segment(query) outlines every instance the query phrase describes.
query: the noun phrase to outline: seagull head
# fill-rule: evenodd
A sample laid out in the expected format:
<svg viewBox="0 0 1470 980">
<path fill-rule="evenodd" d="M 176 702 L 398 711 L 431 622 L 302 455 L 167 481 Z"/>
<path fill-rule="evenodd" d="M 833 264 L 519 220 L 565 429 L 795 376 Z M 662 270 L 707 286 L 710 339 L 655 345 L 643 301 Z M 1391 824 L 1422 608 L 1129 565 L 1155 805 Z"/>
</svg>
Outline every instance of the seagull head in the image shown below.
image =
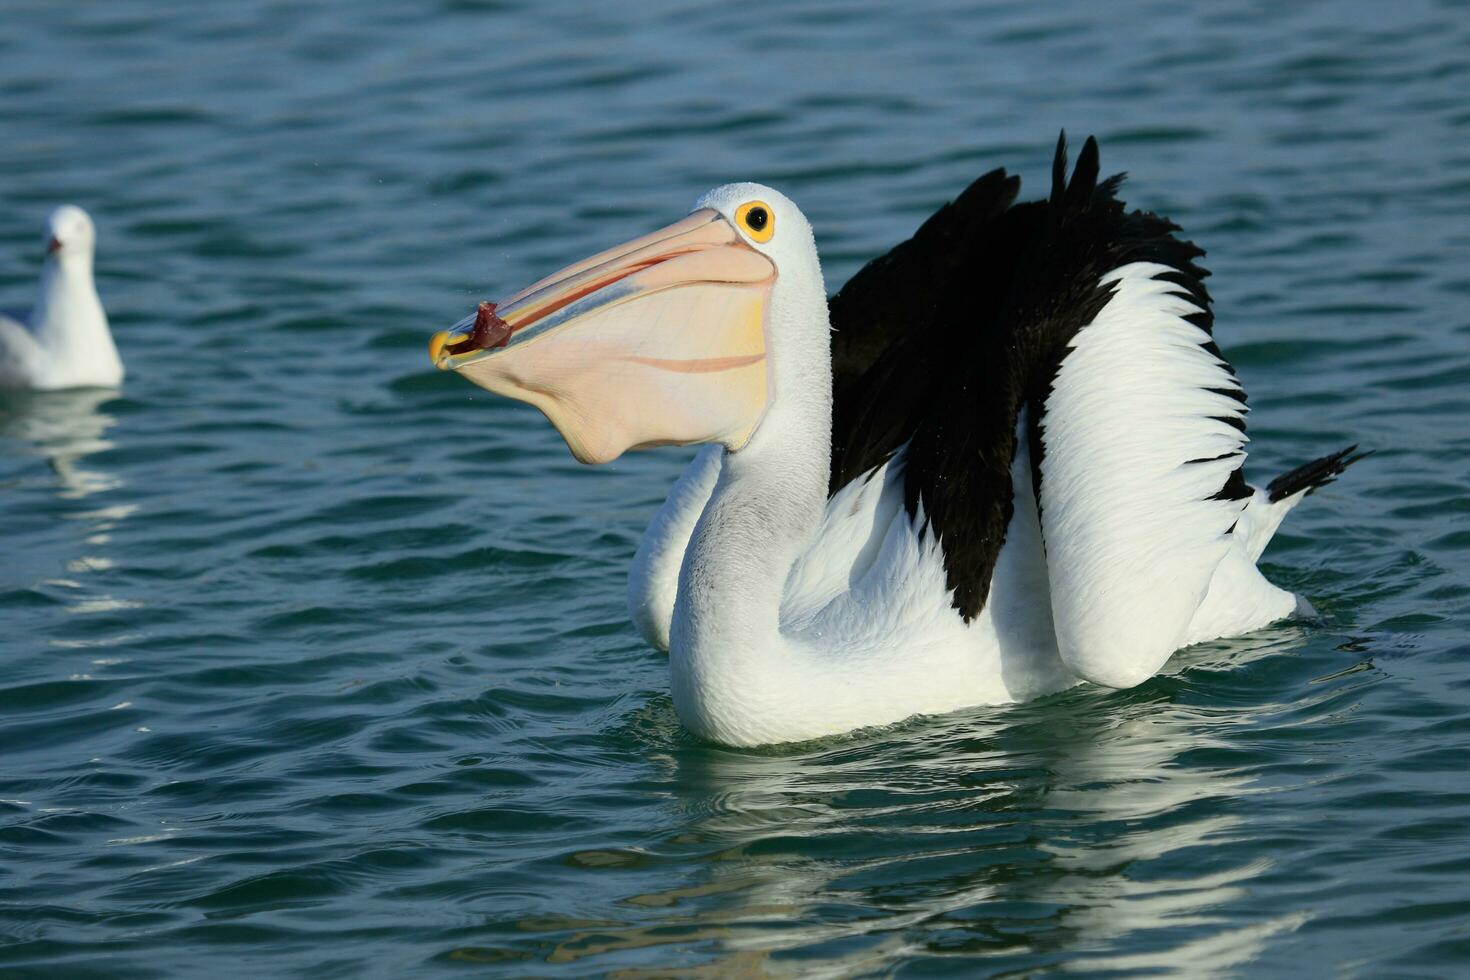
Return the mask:
<svg viewBox="0 0 1470 980">
<path fill-rule="evenodd" d="M 92 257 L 95 241 L 95 230 L 92 220 L 85 210 L 74 205 L 63 205 L 56 208 L 49 217 L 46 224 L 46 252 L 60 260 L 76 257 Z"/>
</svg>

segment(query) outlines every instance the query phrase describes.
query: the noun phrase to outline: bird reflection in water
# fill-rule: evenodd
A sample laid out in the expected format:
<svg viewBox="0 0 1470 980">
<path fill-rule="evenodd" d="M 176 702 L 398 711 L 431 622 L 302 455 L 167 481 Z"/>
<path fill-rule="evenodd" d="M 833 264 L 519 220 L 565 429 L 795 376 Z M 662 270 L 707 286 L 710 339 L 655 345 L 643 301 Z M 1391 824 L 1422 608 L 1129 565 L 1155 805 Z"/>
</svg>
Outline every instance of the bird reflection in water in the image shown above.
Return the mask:
<svg viewBox="0 0 1470 980">
<path fill-rule="evenodd" d="M 0 392 L 0 458 L 9 457 L 8 469 L 14 469 L 17 458 L 40 457 L 51 470 L 42 489 L 23 463 L 17 476 L 5 480 L 13 489 L 30 490 L 32 497 L 54 493 L 62 506 L 17 505 L 11 515 L 18 518 L 25 512 L 32 517 L 49 512 L 65 520 L 81 522 L 84 532 L 82 553 L 71 557 L 36 554 L 20 557 L 12 571 L 38 576 L 34 584 L 46 590 L 65 589 L 67 609 L 73 613 L 93 613 L 133 606 L 132 602 L 94 593 L 74 576 L 111 569 L 112 561 L 101 552 L 118 523 L 134 513 L 135 504 L 95 505 L 97 497 L 124 485 L 116 474 L 82 464 L 88 457 L 114 448 L 107 435 L 117 420 L 103 408 L 119 395 L 112 389 L 79 389 L 44 393 Z M 60 566 L 65 568 L 67 577 L 52 577 Z M 69 641 L 53 639 L 53 645 L 69 645 Z M 73 502 L 88 504 L 79 510 Z"/>
<path fill-rule="evenodd" d="M 1301 927 L 1307 914 L 1250 909 L 1250 884 L 1273 870 L 1273 861 L 1257 858 L 1221 865 L 1219 845 L 1254 832 L 1242 800 L 1286 789 L 1232 763 L 1241 740 L 1256 738 L 1280 715 L 1302 706 L 1264 703 L 1258 692 L 1233 705 L 1208 704 L 1200 692 L 1249 674 L 1246 664 L 1287 653 L 1302 642 L 1306 627 L 1286 623 L 1245 639 L 1215 642 L 1187 651 L 1156 681 L 1125 692 L 1083 687 L 1027 705 L 985 709 L 782 750 L 738 751 L 698 744 L 680 733 L 666 699 L 641 710 L 632 725 L 661 745 L 644 745 L 670 798 L 667 824 L 638 849 L 577 851 L 566 863 L 601 878 L 599 892 L 614 874 L 645 886 L 660 880 L 673 884 L 624 897 L 615 916 L 525 919 L 516 926 L 537 948 L 461 947 L 449 956 L 469 960 L 545 958 L 589 967 L 637 956 L 638 949 L 671 945 L 714 955 L 686 975 L 775 975 L 798 971 L 781 951 L 820 948 L 834 972 L 877 970 L 903 956 L 986 955 L 1017 969 L 1139 972 L 1167 968 L 1184 952 L 1200 973 L 1230 972 L 1253 960 L 1274 936 Z M 1185 936 L 1212 922 L 1203 942 Z"/>
<path fill-rule="evenodd" d="M 10 392 L 0 393 L 0 439 L 17 444 L 22 450 L 46 458 L 60 484 L 60 495 L 66 499 L 79 499 L 120 486 L 118 479 L 111 474 L 82 468 L 77 463 L 87 456 L 113 448 L 105 433 L 115 424 L 115 418 L 101 410 L 106 403 L 117 398 L 117 392 L 110 389 L 78 389 L 65 391 L 40 393 Z"/>
</svg>

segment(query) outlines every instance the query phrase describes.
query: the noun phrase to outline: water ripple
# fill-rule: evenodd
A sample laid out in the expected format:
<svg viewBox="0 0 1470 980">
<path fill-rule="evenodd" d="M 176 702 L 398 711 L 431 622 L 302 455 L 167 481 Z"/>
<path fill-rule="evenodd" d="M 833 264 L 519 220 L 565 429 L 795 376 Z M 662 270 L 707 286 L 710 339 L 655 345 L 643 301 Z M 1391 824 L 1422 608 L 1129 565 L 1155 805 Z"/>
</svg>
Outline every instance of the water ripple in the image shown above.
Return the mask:
<svg viewBox="0 0 1470 980">
<path fill-rule="evenodd" d="M 1470 725 L 1466 600 L 1470 593 L 1470 355 L 1465 264 L 1470 162 L 1461 145 L 1470 27 L 1449 3 L 1115 5 L 792 3 L 760 9 L 678 0 L 620 8 L 445 0 L 410 12 L 250 1 L 167 13 L 143 0 L 81 6 L 19 0 L 0 39 L 0 179 L 14 205 L 0 217 L 0 307 L 31 301 L 40 216 L 61 199 L 85 204 L 100 223 L 99 282 L 130 370 L 126 391 L 0 401 L 0 617 L 6 658 L 0 700 L 0 972 L 153 977 L 226 961 L 273 974 L 414 975 L 435 969 L 578 976 L 1113 973 L 1446 975 L 1465 960 L 1470 799 L 1461 775 Z M 540 416 L 434 372 L 423 360 L 427 332 L 569 260 L 667 221 L 708 186 L 746 177 L 776 182 L 803 202 L 834 286 L 987 168 L 1006 165 L 1040 194 L 1057 129 L 1101 137 L 1105 169 L 1131 171 L 1130 202 L 1173 215 L 1208 250 L 1221 339 L 1252 396 L 1252 474 L 1261 478 L 1354 440 L 1379 453 L 1296 511 L 1266 557 L 1268 575 L 1313 599 L 1321 618 L 1181 652 L 1159 678 L 1128 692 L 1089 690 L 752 753 L 703 746 L 678 727 L 667 693 L 667 661 L 637 640 L 623 610 L 623 576 L 642 527 L 688 452 L 633 454 L 594 474 L 578 466 Z"/>
</svg>

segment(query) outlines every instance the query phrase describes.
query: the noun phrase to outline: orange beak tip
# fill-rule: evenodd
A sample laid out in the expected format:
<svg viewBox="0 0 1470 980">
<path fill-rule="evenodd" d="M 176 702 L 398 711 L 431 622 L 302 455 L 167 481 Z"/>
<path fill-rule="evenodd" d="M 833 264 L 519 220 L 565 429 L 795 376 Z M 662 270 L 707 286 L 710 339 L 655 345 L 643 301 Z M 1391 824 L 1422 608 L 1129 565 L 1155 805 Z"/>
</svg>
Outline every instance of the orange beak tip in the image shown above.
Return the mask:
<svg viewBox="0 0 1470 980">
<path fill-rule="evenodd" d="M 448 331 L 438 331 L 431 337 L 429 344 L 429 355 L 431 362 L 442 369 L 447 366 L 442 362 L 444 347 L 459 343 L 467 339 L 465 335 L 459 334 L 452 334 Z"/>
</svg>

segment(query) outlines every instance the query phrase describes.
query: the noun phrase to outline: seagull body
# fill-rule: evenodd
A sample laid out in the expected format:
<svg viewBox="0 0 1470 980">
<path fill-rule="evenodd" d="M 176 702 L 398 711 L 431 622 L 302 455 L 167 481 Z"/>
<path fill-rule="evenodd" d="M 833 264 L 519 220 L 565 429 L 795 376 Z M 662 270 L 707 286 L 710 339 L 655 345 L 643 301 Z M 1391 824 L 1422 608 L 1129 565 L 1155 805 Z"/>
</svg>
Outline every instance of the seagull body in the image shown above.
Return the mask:
<svg viewBox="0 0 1470 980">
<path fill-rule="evenodd" d="M 556 426 L 579 461 L 601 463 L 642 445 L 705 443 L 655 517 L 635 557 L 628 598 L 634 622 L 650 643 L 669 649 L 674 708 L 695 734 L 728 745 L 757 745 L 810 739 L 965 707 L 1029 699 L 1084 682 L 1127 688 L 1152 677 L 1178 647 L 1251 631 L 1311 607 L 1263 578 L 1255 563 L 1287 511 L 1354 460 L 1349 449 L 1303 466 L 1256 490 L 1244 481 L 1245 393 L 1217 346 L 1198 251 L 1163 218 L 1125 209 L 1114 197 L 1121 178 L 1099 181 L 1096 143 L 1089 139 L 1069 182 L 1059 144 L 1049 200 L 1015 205 L 1019 182 L 999 170 L 983 176 L 910 239 L 863 269 L 829 302 L 809 224 L 791 201 L 767 186 L 734 183 L 708 193 L 684 221 L 573 265 L 492 306 L 430 343 L 433 361 L 490 390 L 536 405 Z"/>
<path fill-rule="evenodd" d="M 66 204 L 52 212 L 46 228 L 47 257 L 42 272 L 36 304 L 28 315 L 10 316 L 0 312 L 0 388 L 40 391 L 87 387 L 116 388 L 125 376 L 93 278 L 95 231 L 91 220 L 83 209 Z"/>
</svg>

